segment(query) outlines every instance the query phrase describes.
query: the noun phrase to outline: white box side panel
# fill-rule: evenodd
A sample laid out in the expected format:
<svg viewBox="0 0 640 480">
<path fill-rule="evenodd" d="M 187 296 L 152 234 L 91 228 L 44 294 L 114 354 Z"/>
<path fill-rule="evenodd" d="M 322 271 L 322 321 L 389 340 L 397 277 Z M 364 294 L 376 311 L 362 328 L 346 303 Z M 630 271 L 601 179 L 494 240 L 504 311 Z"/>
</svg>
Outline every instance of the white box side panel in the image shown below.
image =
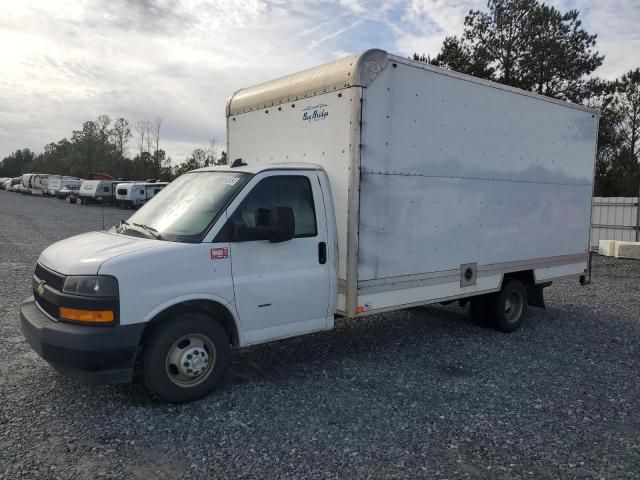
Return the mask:
<svg viewBox="0 0 640 480">
<path fill-rule="evenodd" d="M 577 263 L 559 266 L 540 268 L 534 270 L 534 274 L 536 282 L 541 282 L 567 276 L 577 276 L 585 273 L 588 267 L 586 259 L 584 262 L 577 262 Z"/>
<path fill-rule="evenodd" d="M 228 133 L 228 158 L 232 161 L 237 158 L 242 158 L 247 164 L 268 164 L 288 162 L 314 163 L 322 166 L 328 174 L 333 194 L 338 234 L 339 262 L 339 278 L 346 279 L 347 211 L 349 172 L 351 155 L 350 132 L 352 128 L 350 115 L 355 101 L 359 103 L 360 87 L 354 87 L 272 107 L 227 117 Z M 324 111 L 327 115 L 313 115 L 313 110 Z"/>
<path fill-rule="evenodd" d="M 461 288 L 458 281 L 402 289 L 383 291 L 376 293 L 366 293 L 358 296 L 358 304 L 364 306 L 365 311 L 391 309 L 394 307 L 399 307 L 427 302 L 435 299 L 442 300 L 458 296 L 472 296 L 478 292 L 498 291 L 500 285 L 501 275 L 493 275 L 479 278 L 476 286 L 470 287 L 465 287 Z"/>
<path fill-rule="evenodd" d="M 399 64 L 396 68 L 388 68 L 364 91 L 363 122 L 363 144 L 361 156 L 360 223 L 358 281 L 457 269 L 464 263 L 492 264 L 587 252 L 597 120 L 591 113 Z"/>
</svg>

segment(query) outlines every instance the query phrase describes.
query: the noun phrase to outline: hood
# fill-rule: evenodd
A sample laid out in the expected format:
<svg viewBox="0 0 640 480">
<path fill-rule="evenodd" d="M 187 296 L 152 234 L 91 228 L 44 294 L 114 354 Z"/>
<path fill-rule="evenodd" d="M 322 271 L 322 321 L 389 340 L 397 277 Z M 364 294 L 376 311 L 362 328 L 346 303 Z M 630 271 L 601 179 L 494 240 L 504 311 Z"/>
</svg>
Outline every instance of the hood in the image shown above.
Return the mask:
<svg viewBox="0 0 640 480">
<path fill-rule="evenodd" d="M 41 253 L 39 262 L 46 267 L 64 275 L 93 275 L 97 274 L 102 263 L 109 259 L 141 250 L 160 247 L 167 242 L 157 240 L 133 237 L 106 232 L 91 232 L 76 236 L 54 243 Z"/>
</svg>

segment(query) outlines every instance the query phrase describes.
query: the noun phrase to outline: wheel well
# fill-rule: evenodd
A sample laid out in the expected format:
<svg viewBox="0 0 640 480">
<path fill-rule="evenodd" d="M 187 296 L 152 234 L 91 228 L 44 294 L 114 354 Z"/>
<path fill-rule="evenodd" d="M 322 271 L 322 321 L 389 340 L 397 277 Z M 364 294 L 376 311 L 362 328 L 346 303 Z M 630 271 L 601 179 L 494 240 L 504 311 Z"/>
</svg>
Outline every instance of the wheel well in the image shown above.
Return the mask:
<svg viewBox="0 0 640 480">
<path fill-rule="evenodd" d="M 535 287 L 535 278 L 532 270 L 524 270 L 526 271 L 513 272 L 505 274 L 502 283 L 503 285 L 506 279 L 513 278 L 520 280 L 527 288 Z"/>
<path fill-rule="evenodd" d="M 209 300 L 192 300 L 174 305 L 156 315 L 149 323 L 145 329 L 142 342 L 155 325 L 167 320 L 178 313 L 190 312 L 195 311 L 203 313 L 211 317 L 220 323 L 225 330 L 233 346 L 238 346 L 239 340 L 236 324 L 233 317 L 227 308 L 221 304 L 217 302 Z"/>
</svg>

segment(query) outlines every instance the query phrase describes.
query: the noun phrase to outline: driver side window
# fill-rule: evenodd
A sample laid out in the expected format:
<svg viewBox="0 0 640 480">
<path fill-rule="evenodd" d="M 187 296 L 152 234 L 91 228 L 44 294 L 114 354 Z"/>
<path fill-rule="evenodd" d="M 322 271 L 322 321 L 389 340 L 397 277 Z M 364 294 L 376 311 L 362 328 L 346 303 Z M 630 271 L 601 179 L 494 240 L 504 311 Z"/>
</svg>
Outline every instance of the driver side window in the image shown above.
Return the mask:
<svg viewBox="0 0 640 480">
<path fill-rule="evenodd" d="M 271 176 L 260 181 L 245 198 L 231 217 L 232 224 L 248 227 L 258 227 L 267 226 L 263 223 L 268 222 L 268 210 L 274 205 L 289 207 L 293 209 L 295 224 L 295 238 L 317 236 L 316 217 L 311 186 L 308 176 Z"/>
</svg>

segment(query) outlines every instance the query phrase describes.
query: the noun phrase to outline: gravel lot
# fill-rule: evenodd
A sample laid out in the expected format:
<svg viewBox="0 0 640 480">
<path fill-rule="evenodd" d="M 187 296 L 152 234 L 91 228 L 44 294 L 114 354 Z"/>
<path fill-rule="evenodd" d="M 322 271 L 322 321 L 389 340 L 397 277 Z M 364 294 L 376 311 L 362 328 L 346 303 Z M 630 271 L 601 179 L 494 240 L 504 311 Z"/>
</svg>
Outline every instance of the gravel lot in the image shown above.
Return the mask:
<svg viewBox="0 0 640 480">
<path fill-rule="evenodd" d="M 559 281 L 547 290 L 547 310 L 531 309 L 523 330 L 507 335 L 472 325 L 463 309 L 456 306 L 423 308 L 338 323 L 336 330 L 235 352 L 232 370 L 218 392 L 198 402 L 174 407 L 151 401 L 141 385 L 82 386 L 56 373 L 30 349 L 21 336 L 18 315 L 19 303 L 29 295 L 32 270 L 41 250 L 56 240 L 102 227 L 101 208 L 70 205 L 56 199 L 24 196 L 0 190 L 0 415 L 0 479 L 71 478 L 388 478 L 623 479 L 640 478 L 640 262 L 596 257 L 593 284 L 582 288 L 574 281 Z M 104 208 L 107 226 L 127 216 L 127 212 Z"/>
</svg>

